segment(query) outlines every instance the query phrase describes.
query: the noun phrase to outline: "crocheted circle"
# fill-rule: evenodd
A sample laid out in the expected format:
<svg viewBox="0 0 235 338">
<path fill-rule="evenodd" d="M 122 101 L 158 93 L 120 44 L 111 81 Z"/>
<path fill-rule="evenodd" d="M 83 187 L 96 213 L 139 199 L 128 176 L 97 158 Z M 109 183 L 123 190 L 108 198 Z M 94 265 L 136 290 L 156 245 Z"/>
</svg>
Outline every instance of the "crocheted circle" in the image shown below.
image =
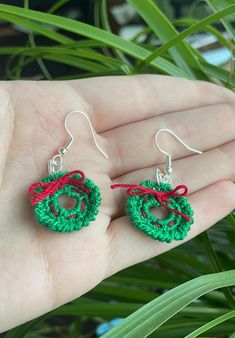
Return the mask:
<svg viewBox="0 0 235 338">
<path fill-rule="evenodd" d="M 168 210 L 168 216 L 164 219 L 157 218 L 150 213 L 150 209 L 156 207 L 162 207 L 158 200 L 152 194 L 142 194 L 140 195 L 129 195 L 126 204 L 126 212 L 129 216 L 134 226 L 152 238 L 160 241 L 169 243 L 175 240 L 181 240 L 185 238 L 190 228 L 190 226 L 194 221 L 192 217 L 194 213 L 186 197 L 179 197 L 173 196 L 169 197 L 170 203 L 166 203 L 168 207 L 178 211 L 189 217 L 189 222 L 181 216 L 170 210 Z M 159 184 L 150 180 L 146 180 L 139 185 L 160 191 L 173 191 L 169 183 L 165 183 Z"/>
<path fill-rule="evenodd" d="M 60 232 L 70 232 L 75 230 L 79 230 L 83 227 L 88 226 L 91 221 L 94 221 L 98 212 L 98 208 L 101 203 L 101 197 L 99 188 L 91 180 L 87 178 L 79 185 L 75 185 L 72 181 L 81 179 L 81 174 L 71 174 L 71 182 L 66 183 L 51 195 L 44 198 L 34 205 L 34 210 L 35 216 L 38 222 L 50 230 Z M 76 205 L 71 209 L 67 209 L 60 206 L 58 199 L 63 195 L 76 199 Z M 42 182 L 47 183 L 54 182 L 68 173 L 69 172 L 58 172 L 49 175 L 40 181 Z M 38 186 L 35 190 L 35 193 L 39 193 L 43 191 L 43 187 Z"/>
</svg>

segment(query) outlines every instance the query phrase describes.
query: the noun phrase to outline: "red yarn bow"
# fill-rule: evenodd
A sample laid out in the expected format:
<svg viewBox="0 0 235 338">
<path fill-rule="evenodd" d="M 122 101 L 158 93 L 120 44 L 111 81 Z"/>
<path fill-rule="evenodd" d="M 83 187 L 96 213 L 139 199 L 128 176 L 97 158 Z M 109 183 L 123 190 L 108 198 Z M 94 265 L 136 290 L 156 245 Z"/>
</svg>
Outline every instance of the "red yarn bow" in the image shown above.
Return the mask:
<svg viewBox="0 0 235 338">
<path fill-rule="evenodd" d="M 44 182 L 39 182 L 35 183 L 30 186 L 29 191 L 30 195 L 34 198 L 31 200 L 31 204 L 34 205 L 41 201 L 47 197 L 52 195 L 57 191 L 65 186 L 65 184 L 70 184 L 80 188 L 88 193 L 90 191 L 81 184 L 84 182 L 85 176 L 83 172 L 79 170 L 74 170 L 57 179 L 53 181 L 48 183 Z M 81 178 L 77 179 L 70 177 L 74 175 L 74 174 L 78 174 L 82 177 Z M 34 191 L 38 188 L 43 188 L 41 191 L 37 192 Z"/>
<path fill-rule="evenodd" d="M 169 207 L 166 203 L 170 202 L 169 198 L 172 197 L 182 197 L 187 195 L 188 189 L 185 185 L 180 185 L 176 187 L 173 191 L 160 191 L 142 186 L 129 184 L 115 184 L 110 186 L 112 189 L 119 188 L 127 188 L 127 194 L 131 195 L 132 196 L 137 196 L 147 194 L 153 195 L 157 200 L 160 204 L 160 205 L 168 210 L 173 212 L 181 216 L 188 222 L 190 221 L 190 218 L 186 215 L 175 209 Z M 179 193 L 178 191 L 183 189 L 183 192 Z"/>
</svg>

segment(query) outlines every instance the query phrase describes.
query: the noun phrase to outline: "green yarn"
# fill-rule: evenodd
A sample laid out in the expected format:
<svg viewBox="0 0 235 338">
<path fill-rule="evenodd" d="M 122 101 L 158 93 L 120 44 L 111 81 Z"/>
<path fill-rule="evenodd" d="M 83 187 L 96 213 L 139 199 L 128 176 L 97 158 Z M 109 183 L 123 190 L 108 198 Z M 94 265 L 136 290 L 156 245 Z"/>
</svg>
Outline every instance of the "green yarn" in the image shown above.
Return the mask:
<svg viewBox="0 0 235 338">
<path fill-rule="evenodd" d="M 182 217 L 172 211 L 168 211 L 168 217 L 164 219 L 157 218 L 150 213 L 150 209 L 156 207 L 161 207 L 161 205 L 153 195 L 148 195 L 144 194 L 142 195 L 128 196 L 126 204 L 126 212 L 135 227 L 149 236 L 159 241 L 169 243 L 175 240 L 181 240 L 185 238 L 190 229 L 190 225 L 194 222 L 193 217 L 194 213 L 186 197 L 177 197 L 173 196 L 169 197 L 170 203 L 167 203 L 168 206 L 181 212 L 189 217 L 191 221 L 187 221 Z M 156 182 L 146 180 L 139 185 L 160 191 L 173 191 L 169 183 L 161 183 L 160 185 Z"/>
<path fill-rule="evenodd" d="M 89 193 L 82 190 L 82 189 L 71 184 L 66 184 L 52 195 L 45 198 L 34 206 L 34 211 L 36 219 L 38 222 L 50 230 L 60 232 L 70 232 L 75 230 L 79 230 L 83 227 L 88 226 L 91 221 L 94 221 L 98 212 L 98 208 L 101 203 L 101 197 L 99 188 L 89 179 L 85 178 L 83 185 L 85 188 L 89 189 Z M 76 203 L 73 209 L 67 209 L 60 206 L 58 199 L 62 194 L 76 199 Z M 49 183 L 65 175 L 67 171 L 65 172 L 59 172 L 51 174 L 40 181 Z M 71 178 L 80 179 L 80 174 L 74 174 Z M 41 188 L 37 188 L 37 192 L 39 192 Z"/>
</svg>

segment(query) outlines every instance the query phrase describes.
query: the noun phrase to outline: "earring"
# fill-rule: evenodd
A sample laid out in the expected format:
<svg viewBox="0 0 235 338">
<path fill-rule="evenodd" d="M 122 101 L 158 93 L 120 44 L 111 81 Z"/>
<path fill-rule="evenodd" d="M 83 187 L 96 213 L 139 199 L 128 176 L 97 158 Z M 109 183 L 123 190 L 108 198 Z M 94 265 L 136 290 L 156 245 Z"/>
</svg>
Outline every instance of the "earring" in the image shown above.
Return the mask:
<svg viewBox="0 0 235 338">
<path fill-rule="evenodd" d="M 111 189 L 120 188 L 126 188 L 128 196 L 126 204 L 126 212 L 135 227 L 154 239 L 164 242 L 170 243 L 174 240 L 181 240 L 185 238 L 190 229 L 190 225 L 194 222 L 193 216 L 194 212 L 189 203 L 186 197 L 189 189 L 183 184 L 171 189 L 171 176 L 172 168 L 171 155 L 160 148 L 158 141 L 158 137 L 161 132 L 167 132 L 174 136 L 176 139 L 188 149 L 193 152 L 201 154 L 203 152 L 190 147 L 178 137 L 175 133 L 168 129 L 160 129 L 155 135 L 155 144 L 158 150 L 166 156 L 166 167 L 164 175 L 159 168 L 156 171 L 156 181 L 146 180 L 139 185 L 131 184 L 117 184 L 111 185 Z M 150 213 L 150 208 L 154 207 L 163 207 L 168 213 L 167 218 L 163 219 L 157 218 Z"/>
<path fill-rule="evenodd" d="M 72 111 L 66 116 L 64 124 L 66 131 L 70 137 L 69 141 L 63 147 L 59 148 L 58 152 L 53 158 L 48 161 L 48 167 L 49 175 L 44 178 L 39 182 L 32 184 L 29 189 L 29 193 L 31 196 L 31 203 L 34 208 L 34 212 L 37 222 L 52 231 L 63 232 L 70 232 L 75 230 L 79 230 L 83 227 L 88 226 L 90 222 L 95 220 L 101 201 L 100 189 L 90 179 L 86 178 L 84 173 L 80 170 L 67 171 L 63 171 L 63 157 L 70 148 L 75 139 L 67 127 L 67 122 L 71 114 L 78 113 L 82 115 L 87 120 L 95 145 L 104 156 L 108 159 L 108 155 L 101 149 L 96 140 L 94 131 L 88 115 L 81 111 Z M 71 209 L 67 209 L 60 206 L 58 198 L 63 195 L 76 199 L 76 205 Z"/>
</svg>

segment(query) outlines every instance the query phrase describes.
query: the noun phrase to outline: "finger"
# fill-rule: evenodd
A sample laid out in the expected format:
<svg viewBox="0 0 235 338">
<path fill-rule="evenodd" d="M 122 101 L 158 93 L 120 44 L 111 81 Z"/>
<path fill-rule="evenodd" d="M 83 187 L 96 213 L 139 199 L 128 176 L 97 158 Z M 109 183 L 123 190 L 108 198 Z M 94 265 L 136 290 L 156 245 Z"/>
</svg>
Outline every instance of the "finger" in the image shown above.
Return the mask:
<svg viewBox="0 0 235 338">
<path fill-rule="evenodd" d="M 108 229 L 108 233 L 110 237 L 109 246 L 109 259 L 107 276 L 113 274 L 122 269 L 160 254 L 169 250 L 187 241 L 201 233 L 221 219 L 234 209 L 235 205 L 235 186 L 232 182 L 226 181 L 221 181 L 195 193 L 190 196 L 189 200 L 195 213 L 194 216 L 195 221 L 185 239 L 181 241 L 174 241 L 169 244 L 160 242 L 152 239 L 135 228 L 127 216 L 122 217 L 113 221 Z"/>
<path fill-rule="evenodd" d="M 71 110 L 81 110 L 87 112 L 96 131 L 99 132 L 130 121 L 134 121 L 164 113 L 174 110 L 185 109 L 191 107 L 230 101 L 234 99 L 235 95 L 227 89 L 200 81 L 192 81 L 162 76 L 139 76 L 137 77 L 112 77 L 60 82 L 55 81 L 52 83 L 45 81 L 39 83 L 23 81 L 13 82 L 11 91 L 15 115 L 15 135 L 18 141 L 16 145 L 21 149 L 27 144 L 32 145 L 32 151 L 37 148 L 37 155 L 39 151 L 43 156 L 38 155 L 39 160 L 41 156 L 45 162 L 45 148 L 51 147 L 51 151 L 60 144 L 66 143 L 68 138 L 63 125 L 65 117 Z M 69 119 L 69 126 L 74 137 L 79 137 L 79 142 L 89 141 L 90 146 L 96 150 L 85 120 L 77 114 Z M 80 144 L 80 155 L 88 152 L 82 149 Z M 172 99 L 166 98 L 170 90 Z M 113 88 L 118 91 L 112 97 Z M 110 95 L 111 101 L 106 100 L 110 91 Z M 177 96 L 172 93 L 172 87 L 175 94 L 178 90 Z M 101 88 L 107 95 L 102 95 Z M 86 96 L 88 91 L 90 95 Z M 156 98 L 156 92 L 159 97 Z"/>
<path fill-rule="evenodd" d="M 164 157 L 156 148 L 154 144 L 154 138 L 156 131 L 162 128 L 169 128 L 187 144 L 199 150 L 204 151 L 224 143 L 231 141 L 235 138 L 235 103 L 228 103 L 226 104 L 211 106 L 168 114 L 163 118 L 158 116 L 147 120 L 126 125 L 112 130 L 102 134 L 106 139 L 107 144 L 109 144 L 109 153 L 114 165 L 111 174 L 112 178 L 122 175 L 128 172 L 142 168 L 151 166 L 155 164 L 164 162 Z M 176 159 L 193 154 L 188 150 L 174 137 L 165 132 L 159 135 L 158 142 L 163 149 L 172 155 Z"/>
<path fill-rule="evenodd" d="M 219 147 L 208 151 L 199 156 L 191 156 L 183 159 L 177 160 L 173 162 L 173 171 L 171 175 L 173 184 L 173 186 L 184 184 L 189 188 L 189 195 L 216 182 L 224 180 L 235 180 L 235 173 L 234 169 L 235 165 L 235 159 L 234 155 L 235 149 L 235 141 L 234 141 Z M 156 178 L 155 174 L 156 166 L 142 169 L 124 175 L 116 179 L 114 183 L 125 184 L 138 184 L 146 180 L 151 180 L 155 182 Z M 113 217 L 119 217 L 125 213 L 126 190 L 122 189 L 117 189 L 113 192 L 115 200 L 114 202 L 115 208 L 113 211 Z M 165 165 L 161 165 L 159 168 L 163 171 Z"/>
<path fill-rule="evenodd" d="M 71 86 L 76 90 L 67 97 L 63 96 L 68 102 L 70 108 L 72 104 L 74 109 L 78 109 L 79 102 L 77 97 L 75 102 L 74 92 L 78 93 L 80 100 L 91 115 L 95 128 L 99 132 L 111 129 L 132 122 L 138 121 L 158 115 L 176 111 L 209 105 L 213 105 L 233 100 L 235 97 L 234 93 L 225 88 L 210 83 L 158 75 L 140 75 L 136 76 L 126 76 L 104 77 L 70 81 Z"/>
</svg>

